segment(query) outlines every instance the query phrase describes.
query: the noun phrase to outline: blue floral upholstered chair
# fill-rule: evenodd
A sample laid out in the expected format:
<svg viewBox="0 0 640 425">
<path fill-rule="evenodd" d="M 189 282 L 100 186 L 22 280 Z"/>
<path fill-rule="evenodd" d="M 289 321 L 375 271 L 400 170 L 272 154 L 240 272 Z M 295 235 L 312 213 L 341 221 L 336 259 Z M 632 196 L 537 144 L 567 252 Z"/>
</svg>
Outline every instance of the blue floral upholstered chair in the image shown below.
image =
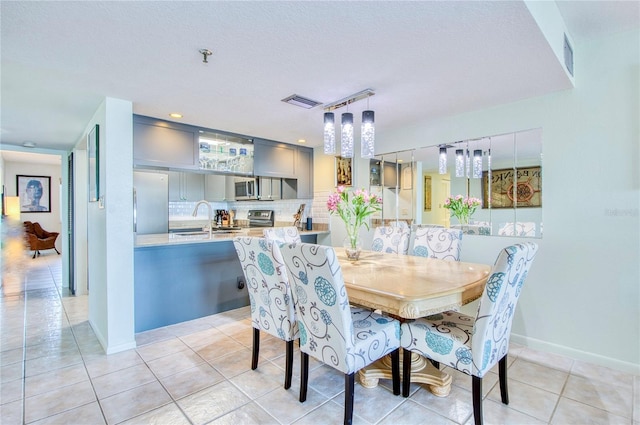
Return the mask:
<svg viewBox="0 0 640 425">
<path fill-rule="evenodd" d="M 297 228 L 293 226 L 288 226 L 284 227 L 279 227 L 267 228 L 263 229 L 263 236 L 268 239 L 280 243 L 301 243 L 301 238 L 299 232 Z"/>
<path fill-rule="evenodd" d="M 282 260 L 278 244 L 264 238 L 246 237 L 236 237 L 233 242 L 243 270 L 249 295 L 253 331 L 252 370 L 257 369 L 259 352 L 260 330 L 286 341 L 285 390 L 291 387 L 293 359 L 293 343 L 299 336 L 292 296 L 287 270 Z"/>
<path fill-rule="evenodd" d="M 454 229 L 431 227 L 417 227 L 415 231 L 415 238 L 413 244 L 412 255 L 439 259 L 451 261 L 459 261 L 462 241 L 462 231 Z"/>
<path fill-rule="evenodd" d="M 371 251 L 393 253 L 405 255 L 408 253 L 410 236 L 411 230 L 407 227 L 382 226 L 382 227 L 375 227 Z"/>
<path fill-rule="evenodd" d="M 399 321 L 375 313 L 367 309 L 350 307 L 340 265 L 332 247 L 301 243 L 281 246 L 284 261 L 290 273 L 296 314 L 300 336 L 300 348 L 302 355 L 300 393 L 300 402 L 306 401 L 309 365 L 309 355 L 345 374 L 345 399 L 344 424 L 352 424 L 354 393 L 354 379 L 356 371 L 391 353 L 393 391 L 396 396 L 400 393 L 399 347 Z"/>
<path fill-rule="evenodd" d="M 480 300 L 476 317 L 468 316 L 454 311 L 450 311 L 403 323 L 402 328 L 401 344 L 404 349 L 403 360 L 403 397 L 409 396 L 411 352 L 416 352 L 434 361 L 436 366 L 441 362 L 472 377 L 472 393 L 475 424 L 482 424 L 482 378 L 497 362 L 499 366 L 499 378 L 502 402 L 508 405 L 507 374 L 507 356 L 513 316 L 521 290 L 538 248 L 535 243 L 528 242 L 504 248 L 499 254 L 491 272 Z"/>
</svg>

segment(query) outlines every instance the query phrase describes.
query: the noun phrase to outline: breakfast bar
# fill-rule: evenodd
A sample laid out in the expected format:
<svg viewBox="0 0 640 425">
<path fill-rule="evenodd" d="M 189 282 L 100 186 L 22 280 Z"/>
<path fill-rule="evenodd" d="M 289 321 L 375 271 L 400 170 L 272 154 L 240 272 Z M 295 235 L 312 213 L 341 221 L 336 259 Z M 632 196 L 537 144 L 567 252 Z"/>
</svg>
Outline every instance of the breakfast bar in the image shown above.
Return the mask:
<svg viewBox="0 0 640 425">
<path fill-rule="evenodd" d="M 136 333 L 198 318 L 248 305 L 249 300 L 241 267 L 232 242 L 233 238 L 241 235 L 262 236 L 262 229 L 243 229 L 235 232 L 214 232 L 210 240 L 207 233 L 200 232 L 170 233 L 143 235 L 136 235 L 134 254 L 134 281 L 135 329 Z M 300 231 L 303 242 L 316 243 L 318 235 L 327 234 L 327 231 Z"/>
</svg>

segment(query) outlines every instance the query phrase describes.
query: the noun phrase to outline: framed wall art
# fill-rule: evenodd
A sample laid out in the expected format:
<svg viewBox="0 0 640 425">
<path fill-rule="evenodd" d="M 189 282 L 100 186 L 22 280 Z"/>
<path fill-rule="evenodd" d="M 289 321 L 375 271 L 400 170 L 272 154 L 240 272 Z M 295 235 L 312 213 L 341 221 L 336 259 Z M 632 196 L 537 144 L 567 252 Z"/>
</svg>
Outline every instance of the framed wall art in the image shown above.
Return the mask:
<svg viewBox="0 0 640 425">
<path fill-rule="evenodd" d="M 487 208 L 489 205 L 493 208 L 506 208 L 541 207 L 542 203 L 542 182 L 541 167 L 537 166 L 535 167 L 491 170 L 491 186 L 489 192 L 488 173 L 484 170 L 482 180 L 483 204 L 483 208 Z"/>
<path fill-rule="evenodd" d="M 20 199 L 20 213 L 51 213 L 51 188 L 50 184 L 51 176 L 46 176 L 16 175 L 17 193 Z"/>
<path fill-rule="evenodd" d="M 431 176 L 425 175 L 424 178 L 424 211 L 431 211 L 431 209 L 432 199 L 431 201 L 432 193 Z"/>
<path fill-rule="evenodd" d="M 88 162 L 89 193 L 89 202 L 93 202 L 98 201 L 100 195 L 100 169 L 99 165 L 100 161 L 99 154 L 99 126 L 97 123 L 87 136 Z"/>
<path fill-rule="evenodd" d="M 335 168 L 336 170 L 336 186 L 352 186 L 353 182 L 352 181 L 353 165 L 352 158 L 345 158 L 337 155 Z"/>
</svg>

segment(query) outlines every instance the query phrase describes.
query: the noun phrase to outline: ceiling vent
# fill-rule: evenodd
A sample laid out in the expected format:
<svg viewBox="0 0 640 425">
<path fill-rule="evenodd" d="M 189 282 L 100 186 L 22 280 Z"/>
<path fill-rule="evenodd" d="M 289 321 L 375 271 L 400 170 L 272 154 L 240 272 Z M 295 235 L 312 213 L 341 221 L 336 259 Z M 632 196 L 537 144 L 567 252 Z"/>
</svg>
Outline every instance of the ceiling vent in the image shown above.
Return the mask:
<svg viewBox="0 0 640 425">
<path fill-rule="evenodd" d="M 308 109 L 310 109 L 321 104 L 320 102 L 294 94 L 281 100 L 284 102 L 290 104 Z"/>
</svg>

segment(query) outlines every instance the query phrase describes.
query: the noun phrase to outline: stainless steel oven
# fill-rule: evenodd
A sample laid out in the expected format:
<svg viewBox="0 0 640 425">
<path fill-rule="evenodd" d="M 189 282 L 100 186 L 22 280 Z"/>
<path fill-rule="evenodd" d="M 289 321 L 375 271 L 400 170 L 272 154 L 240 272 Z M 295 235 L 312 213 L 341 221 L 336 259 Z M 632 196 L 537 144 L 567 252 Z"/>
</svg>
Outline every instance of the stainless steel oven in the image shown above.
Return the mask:
<svg viewBox="0 0 640 425">
<path fill-rule="evenodd" d="M 249 210 L 248 215 L 249 227 L 274 227 L 275 221 L 275 215 L 273 210 Z"/>
</svg>

